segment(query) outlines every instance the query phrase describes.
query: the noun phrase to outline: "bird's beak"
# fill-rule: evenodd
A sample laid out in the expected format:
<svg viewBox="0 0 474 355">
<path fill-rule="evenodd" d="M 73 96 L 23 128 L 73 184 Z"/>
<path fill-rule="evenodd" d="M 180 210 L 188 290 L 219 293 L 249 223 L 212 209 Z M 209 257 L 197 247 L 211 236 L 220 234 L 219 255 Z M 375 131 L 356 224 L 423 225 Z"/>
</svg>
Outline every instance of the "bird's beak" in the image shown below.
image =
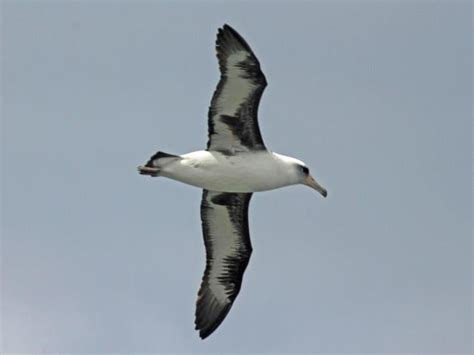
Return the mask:
<svg viewBox="0 0 474 355">
<path fill-rule="evenodd" d="M 323 187 L 310 175 L 309 175 L 305 178 L 304 183 L 304 184 L 314 189 L 320 193 L 323 197 L 326 197 L 327 195 L 327 190 Z"/>
</svg>

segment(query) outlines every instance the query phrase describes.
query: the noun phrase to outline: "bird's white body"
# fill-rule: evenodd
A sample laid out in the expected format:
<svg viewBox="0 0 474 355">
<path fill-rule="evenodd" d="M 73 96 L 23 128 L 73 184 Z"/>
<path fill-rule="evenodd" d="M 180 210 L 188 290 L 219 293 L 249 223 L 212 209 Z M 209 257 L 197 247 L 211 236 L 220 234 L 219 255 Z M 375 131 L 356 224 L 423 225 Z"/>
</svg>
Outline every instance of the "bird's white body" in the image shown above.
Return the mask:
<svg viewBox="0 0 474 355">
<path fill-rule="evenodd" d="M 216 50 L 221 76 L 211 101 L 208 114 L 208 135 L 207 150 L 193 152 L 178 156 L 159 151 L 152 156 L 145 165 L 138 167 L 140 174 L 154 177 L 163 176 L 203 189 L 200 212 L 206 252 L 206 267 L 197 299 L 195 324 L 201 338 L 205 338 L 215 331 L 227 315 L 241 287 L 243 274 L 248 264 L 252 250 L 248 219 L 248 208 L 253 192 L 266 191 L 297 184 L 303 184 L 316 190 L 325 198 L 328 192 L 311 175 L 307 166 L 300 160 L 271 152 L 266 147 L 260 132 L 257 115 L 259 102 L 267 83 L 265 76 L 261 70 L 259 62 L 248 44 L 237 32 L 227 25 L 217 31 Z"/>
<path fill-rule="evenodd" d="M 214 191 L 231 192 L 254 192 L 270 190 L 286 186 L 300 183 L 300 175 L 294 164 L 304 164 L 299 160 L 265 150 L 260 152 L 240 152 L 233 155 L 226 155 L 216 151 L 197 151 L 182 155 L 176 158 L 160 158 L 159 175 L 201 188 Z"/>
</svg>

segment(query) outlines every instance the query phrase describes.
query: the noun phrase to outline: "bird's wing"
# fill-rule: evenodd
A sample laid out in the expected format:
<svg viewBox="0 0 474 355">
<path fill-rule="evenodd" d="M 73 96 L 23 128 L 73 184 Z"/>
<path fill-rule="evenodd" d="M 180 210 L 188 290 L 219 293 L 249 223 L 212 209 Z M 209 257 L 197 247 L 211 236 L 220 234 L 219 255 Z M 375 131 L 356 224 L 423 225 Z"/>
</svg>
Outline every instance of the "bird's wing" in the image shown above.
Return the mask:
<svg viewBox="0 0 474 355">
<path fill-rule="evenodd" d="M 222 323 L 240 290 L 243 274 L 248 264 L 252 250 L 249 234 L 248 219 L 248 208 L 252 193 L 226 193 L 204 190 L 201 205 L 201 216 L 206 252 L 206 266 L 200 289 L 198 293 L 195 324 L 201 338 L 206 338 Z"/>
<path fill-rule="evenodd" d="M 208 130 L 209 138 L 207 148 L 211 150 L 226 152 L 231 154 L 237 151 L 262 150 L 266 149 L 259 129 L 257 113 L 261 96 L 267 84 L 265 77 L 260 68 L 260 64 L 249 46 L 241 36 L 228 25 L 224 25 L 222 29 L 218 30 L 216 45 L 217 56 L 219 64 L 221 76 L 210 105 L 208 117 Z"/>
</svg>

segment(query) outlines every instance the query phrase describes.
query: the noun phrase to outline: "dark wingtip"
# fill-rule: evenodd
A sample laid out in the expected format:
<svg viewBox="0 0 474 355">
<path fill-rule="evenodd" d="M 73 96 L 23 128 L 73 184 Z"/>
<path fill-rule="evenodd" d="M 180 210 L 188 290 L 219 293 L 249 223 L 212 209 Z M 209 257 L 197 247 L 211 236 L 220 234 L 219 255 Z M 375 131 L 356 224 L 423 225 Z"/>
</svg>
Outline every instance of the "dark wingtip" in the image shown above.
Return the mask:
<svg viewBox="0 0 474 355">
<path fill-rule="evenodd" d="M 222 28 L 224 29 L 222 30 L 229 30 L 235 32 L 236 32 L 234 28 L 226 23 L 225 23 Z"/>
<path fill-rule="evenodd" d="M 199 331 L 199 336 L 201 339 L 202 340 L 206 339 L 211 333 L 209 332 L 205 332 L 202 330 Z"/>
<path fill-rule="evenodd" d="M 221 29 L 219 27 L 216 41 L 216 45 L 225 47 L 228 46 L 232 47 L 235 46 L 239 46 L 243 49 L 247 50 L 253 55 L 254 55 L 250 47 L 243 37 L 232 27 L 228 24 L 224 24 Z M 225 51 L 227 49 L 221 48 Z"/>
<path fill-rule="evenodd" d="M 230 310 L 232 306 L 232 302 L 225 305 L 219 310 L 214 309 L 215 304 L 210 303 L 208 296 L 200 299 L 206 303 L 200 304 L 199 300 L 196 310 L 195 326 L 195 330 L 199 331 L 199 338 L 204 339 L 211 335 L 222 323 L 226 317 Z"/>
<path fill-rule="evenodd" d="M 224 317 L 223 318 L 209 325 L 207 325 L 200 329 L 196 327 L 196 331 L 197 329 L 199 332 L 199 337 L 203 340 L 210 336 L 218 327 L 222 322 Z"/>
</svg>

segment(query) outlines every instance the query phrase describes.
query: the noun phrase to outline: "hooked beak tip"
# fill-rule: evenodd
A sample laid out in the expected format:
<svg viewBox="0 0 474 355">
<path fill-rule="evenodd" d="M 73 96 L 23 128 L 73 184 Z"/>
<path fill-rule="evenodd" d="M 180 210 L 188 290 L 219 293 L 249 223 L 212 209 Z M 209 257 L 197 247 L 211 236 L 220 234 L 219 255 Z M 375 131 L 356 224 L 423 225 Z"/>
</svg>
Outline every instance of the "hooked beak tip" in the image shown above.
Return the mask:
<svg viewBox="0 0 474 355">
<path fill-rule="evenodd" d="M 304 184 L 316 190 L 317 191 L 325 198 L 327 197 L 327 190 L 318 183 L 313 177 L 309 175 L 309 176 L 306 177 Z"/>
<path fill-rule="evenodd" d="M 327 196 L 327 191 L 328 190 L 324 189 L 320 192 L 321 194 L 325 199 Z"/>
</svg>

